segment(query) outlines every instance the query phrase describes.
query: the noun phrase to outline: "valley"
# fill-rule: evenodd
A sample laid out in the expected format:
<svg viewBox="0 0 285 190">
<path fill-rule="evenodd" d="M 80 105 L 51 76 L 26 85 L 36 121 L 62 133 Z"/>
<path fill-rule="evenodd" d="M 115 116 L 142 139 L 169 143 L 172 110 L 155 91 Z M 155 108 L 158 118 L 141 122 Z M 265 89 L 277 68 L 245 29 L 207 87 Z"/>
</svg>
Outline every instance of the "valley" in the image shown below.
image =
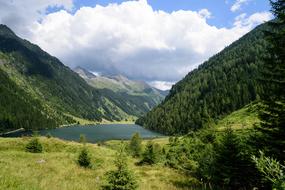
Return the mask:
<svg viewBox="0 0 285 190">
<path fill-rule="evenodd" d="M 202 5 L 212 8 L 195 10 L 186 6 L 201 5 L 196 2 L 187 2 L 181 9 L 161 9 L 161 5 L 145 0 L 116 2 L 104 4 L 79 1 L 45 1 L 22 4 L 18 1 L 0 1 L 0 189 L 15 190 L 152 190 L 285 190 L 285 4 L 285 0 L 272 0 L 260 7 L 261 2 L 236 0 L 232 2 L 216 2 L 212 5 Z M 216 5 L 228 10 L 218 9 L 224 18 L 217 21 Z M 265 6 L 267 11 L 251 13 L 252 10 L 264 10 Z M 16 12 L 28 14 L 18 18 Z M 251 5 L 251 10 L 244 8 Z M 57 57 L 47 52 L 53 52 Z"/>
</svg>

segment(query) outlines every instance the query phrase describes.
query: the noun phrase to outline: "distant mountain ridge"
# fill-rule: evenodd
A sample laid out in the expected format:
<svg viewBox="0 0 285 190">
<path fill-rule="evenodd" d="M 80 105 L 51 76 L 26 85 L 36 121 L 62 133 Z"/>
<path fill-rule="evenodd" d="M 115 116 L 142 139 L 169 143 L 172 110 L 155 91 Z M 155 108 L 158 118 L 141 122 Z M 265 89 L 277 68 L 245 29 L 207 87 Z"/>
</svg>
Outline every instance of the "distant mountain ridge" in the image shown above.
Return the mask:
<svg viewBox="0 0 285 190">
<path fill-rule="evenodd" d="M 106 88 L 107 89 L 113 90 L 115 92 L 125 92 L 131 95 L 134 94 L 147 94 L 152 93 L 157 95 L 158 97 L 158 102 L 159 102 L 164 99 L 165 93 L 166 95 L 168 91 L 164 91 L 156 89 L 157 88 L 152 87 L 145 82 L 143 81 L 139 81 L 131 80 L 126 77 L 122 75 L 96 75 L 92 73 L 81 67 L 77 67 L 73 70 L 77 73 L 91 85 L 96 88 L 102 89 Z"/>
</svg>

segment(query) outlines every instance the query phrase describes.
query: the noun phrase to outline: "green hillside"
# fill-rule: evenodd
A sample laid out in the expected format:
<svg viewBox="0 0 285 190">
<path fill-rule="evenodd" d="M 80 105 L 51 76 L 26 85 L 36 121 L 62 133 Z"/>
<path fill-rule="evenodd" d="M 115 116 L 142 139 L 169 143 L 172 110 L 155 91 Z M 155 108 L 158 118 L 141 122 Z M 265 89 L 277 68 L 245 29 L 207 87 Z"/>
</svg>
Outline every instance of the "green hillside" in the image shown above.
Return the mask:
<svg viewBox="0 0 285 190">
<path fill-rule="evenodd" d="M 161 132 L 165 134 L 184 134 L 193 129 L 198 129 L 212 122 L 215 122 L 230 113 L 241 108 L 254 100 L 259 99 L 259 96 L 262 92 L 262 87 L 257 81 L 261 69 L 263 64 L 263 58 L 269 54 L 266 51 L 267 42 L 265 41 L 263 31 L 268 26 L 265 24 L 259 26 L 201 65 L 199 68 L 192 71 L 182 80 L 173 86 L 169 94 L 164 101 L 145 116 L 137 120 L 137 123 L 149 129 Z"/>
<path fill-rule="evenodd" d="M 143 114 L 156 104 L 154 101 L 146 103 L 143 99 L 135 95 L 127 99 L 124 94 L 117 95 L 115 92 L 105 89 L 96 89 L 87 84 L 83 79 L 70 69 L 62 64 L 58 59 L 45 52 L 35 45 L 18 37 L 5 25 L 0 25 L 0 75 L 6 78 L 2 80 L 0 86 L 4 89 L 0 91 L 0 98 L 13 97 L 4 88 L 9 88 L 10 92 L 19 98 L 7 99 L 10 102 L 1 101 L 1 112 L 0 121 L 2 131 L 9 131 L 9 130 L 23 127 L 29 129 L 50 128 L 65 124 L 74 123 L 83 119 L 96 122 L 107 121 L 119 121 L 137 117 Z M 19 111 L 15 108 L 20 105 Z M 13 105 L 13 99 L 15 100 Z"/>
<path fill-rule="evenodd" d="M 1 93 L 0 100 L 0 133 L 8 130 L 12 130 L 20 128 L 31 129 L 37 129 L 40 125 L 42 129 L 43 128 L 51 128 L 56 127 L 58 122 L 48 117 L 42 110 L 44 110 L 39 101 L 30 97 L 26 92 L 18 87 L 14 82 L 10 80 L 6 73 L 0 70 L 0 95 Z"/>
</svg>

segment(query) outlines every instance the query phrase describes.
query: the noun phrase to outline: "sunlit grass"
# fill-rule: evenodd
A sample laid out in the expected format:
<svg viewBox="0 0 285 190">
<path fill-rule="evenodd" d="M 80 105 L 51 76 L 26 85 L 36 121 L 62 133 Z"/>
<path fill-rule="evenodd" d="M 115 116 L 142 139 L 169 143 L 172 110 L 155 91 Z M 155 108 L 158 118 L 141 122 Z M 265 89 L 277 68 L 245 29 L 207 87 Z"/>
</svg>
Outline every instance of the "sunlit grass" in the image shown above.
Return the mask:
<svg viewBox="0 0 285 190">
<path fill-rule="evenodd" d="M 24 150 L 29 138 L 0 138 L 0 189 L 15 189 L 24 190 L 28 189 L 57 190 L 80 190 L 99 189 L 104 182 L 104 173 L 115 168 L 113 162 L 116 151 L 107 147 L 90 144 L 86 145 L 92 156 L 92 161 L 93 165 L 91 169 L 85 169 L 78 166 L 77 162 L 77 157 L 83 145 L 75 142 L 69 142 L 53 138 L 40 137 L 40 142 L 43 144 L 44 152 L 39 154 L 28 153 Z M 129 168 L 133 171 L 139 182 L 139 189 L 159 189 L 163 190 L 188 189 L 177 185 L 189 180 L 187 176 L 175 170 L 160 165 L 150 166 L 140 166 L 134 165 L 138 160 L 129 157 L 128 162 Z M 166 139 L 154 140 L 162 143 L 166 142 Z"/>
<path fill-rule="evenodd" d="M 254 127 L 254 125 L 259 123 L 260 121 L 258 117 L 257 108 L 258 105 L 256 104 L 249 104 L 243 108 L 232 113 L 227 116 L 218 122 L 217 126 L 218 130 L 223 130 L 228 127 L 230 127 L 234 130 L 249 129 Z"/>
</svg>

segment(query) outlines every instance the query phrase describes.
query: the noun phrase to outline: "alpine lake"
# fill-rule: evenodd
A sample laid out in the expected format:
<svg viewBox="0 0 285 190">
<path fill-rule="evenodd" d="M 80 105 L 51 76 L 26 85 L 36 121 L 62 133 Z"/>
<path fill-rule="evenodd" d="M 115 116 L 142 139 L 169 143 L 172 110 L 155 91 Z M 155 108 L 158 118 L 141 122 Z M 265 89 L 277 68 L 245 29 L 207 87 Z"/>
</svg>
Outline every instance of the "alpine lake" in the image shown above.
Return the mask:
<svg viewBox="0 0 285 190">
<path fill-rule="evenodd" d="M 100 124 L 96 125 L 83 125 L 85 126 L 77 125 L 71 126 L 58 128 L 54 129 L 49 129 L 37 131 L 39 135 L 44 136 L 50 135 L 53 137 L 59 138 L 64 140 L 75 141 L 79 141 L 80 135 L 85 135 L 87 142 L 92 143 L 96 143 L 111 140 L 127 140 L 131 138 L 134 133 L 139 133 L 142 139 L 150 139 L 160 137 L 162 137 L 162 135 L 158 133 L 145 129 L 139 125 L 131 124 Z M 17 131 L 19 132 L 10 133 L 2 136 L 5 137 L 14 137 L 31 136 L 33 133 L 30 131 Z"/>
</svg>

